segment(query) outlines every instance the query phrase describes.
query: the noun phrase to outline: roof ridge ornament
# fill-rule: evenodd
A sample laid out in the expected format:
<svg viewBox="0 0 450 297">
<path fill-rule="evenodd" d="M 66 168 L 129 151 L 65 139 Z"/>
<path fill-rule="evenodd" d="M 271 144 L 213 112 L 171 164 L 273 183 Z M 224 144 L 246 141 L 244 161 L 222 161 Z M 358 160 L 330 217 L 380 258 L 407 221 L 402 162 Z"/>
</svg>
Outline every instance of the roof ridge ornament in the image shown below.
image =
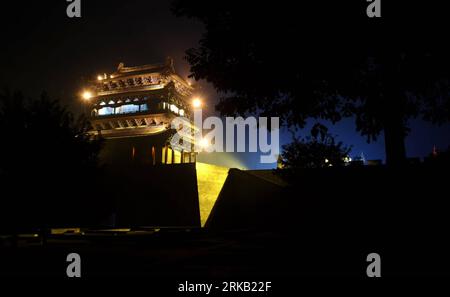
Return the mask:
<svg viewBox="0 0 450 297">
<path fill-rule="evenodd" d="M 166 65 L 174 72 L 175 72 L 174 65 L 174 61 L 172 57 L 168 56 L 167 55 L 166 61 Z"/>
</svg>

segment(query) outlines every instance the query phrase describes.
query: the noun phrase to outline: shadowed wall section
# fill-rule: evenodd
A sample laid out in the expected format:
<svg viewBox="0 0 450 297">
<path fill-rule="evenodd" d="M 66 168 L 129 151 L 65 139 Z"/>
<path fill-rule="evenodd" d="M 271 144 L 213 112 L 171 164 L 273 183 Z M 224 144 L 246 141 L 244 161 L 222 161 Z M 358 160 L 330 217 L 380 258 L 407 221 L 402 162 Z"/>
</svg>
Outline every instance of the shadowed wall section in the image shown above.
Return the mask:
<svg viewBox="0 0 450 297">
<path fill-rule="evenodd" d="M 117 204 L 117 214 L 116 226 L 204 226 L 217 199 L 228 175 L 229 168 L 203 163 L 191 164 L 175 164 L 159 166 L 141 166 L 130 164 L 124 168 L 119 166 L 112 172 L 110 178 L 111 184 L 106 186 L 116 198 Z"/>
<path fill-rule="evenodd" d="M 177 227 L 183 226 L 200 227 L 200 222 L 197 183 L 195 164 L 176 164 L 156 166 L 128 166 L 125 171 L 118 168 L 110 173 L 108 184 L 103 186 L 107 187 L 108 192 L 115 196 L 116 204 L 116 226 L 154 226 Z"/>
<path fill-rule="evenodd" d="M 232 229 L 255 228 L 271 226 L 273 227 L 282 225 L 286 218 L 286 210 L 290 208 L 289 201 L 283 194 L 284 187 L 279 179 L 273 176 L 272 171 L 242 171 L 238 169 L 230 169 L 228 176 L 216 202 L 206 223 L 205 227 L 213 229 Z"/>
</svg>

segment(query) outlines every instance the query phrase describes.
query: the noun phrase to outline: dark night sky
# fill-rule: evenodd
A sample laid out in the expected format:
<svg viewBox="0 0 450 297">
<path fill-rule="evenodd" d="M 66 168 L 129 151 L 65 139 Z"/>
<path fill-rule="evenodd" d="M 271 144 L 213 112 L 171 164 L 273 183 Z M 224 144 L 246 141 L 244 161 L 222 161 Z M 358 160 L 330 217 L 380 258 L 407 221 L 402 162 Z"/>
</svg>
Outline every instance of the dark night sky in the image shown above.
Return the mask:
<svg viewBox="0 0 450 297">
<path fill-rule="evenodd" d="M 166 55 L 175 58 L 175 66 L 180 75 L 186 78 L 189 73 L 189 66 L 183 59 L 184 51 L 191 47 L 195 47 L 203 29 L 199 23 L 186 19 L 179 19 L 172 15 L 169 9 L 169 1 L 148 1 L 130 0 L 124 1 L 82 0 L 82 19 L 66 17 L 67 2 L 63 0 L 50 1 L 19 1 L 8 6 L 2 3 L 0 23 L 2 42 L 1 48 L 0 85 L 19 90 L 30 96 L 35 96 L 45 89 L 51 96 L 58 98 L 75 110 L 80 110 L 80 101 L 76 96 L 83 86 L 83 82 L 101 73 L 114 71 L 120 61 L 128 65 L 146 64 L 164 61 Z M 443 149 L 450 145 L 450 125 L 438 128 L 414 119 L 411 126 L 413 131 L 407 140 L 407 151 L 409 156 L 426 156 L 430 151 L 434 144 Z M 359 155 L 362 151 L 367 159 L 384 159 L 384 146 L 381 134 L 379 142 L 369 144 L 355 132 L 352 119 L 347 119 L 331 129 L 332 133 L 347 144 L 353 144 L 353 155 Z M 258 163 L 258 156 L 246 154 L 237 154 L 228 159 L 237 159 L 235 163 L 227 165 L 235 166 L 239 163 L 244 167 L 262 168 Z M 207 100 L 207 112 L 212 114 L 217 96 L 211 86 L 201 82 L 199 91 Z M 289 140 L 288 134 L 284 133 L 280 142 L 285 143 Z"/>
</svg>

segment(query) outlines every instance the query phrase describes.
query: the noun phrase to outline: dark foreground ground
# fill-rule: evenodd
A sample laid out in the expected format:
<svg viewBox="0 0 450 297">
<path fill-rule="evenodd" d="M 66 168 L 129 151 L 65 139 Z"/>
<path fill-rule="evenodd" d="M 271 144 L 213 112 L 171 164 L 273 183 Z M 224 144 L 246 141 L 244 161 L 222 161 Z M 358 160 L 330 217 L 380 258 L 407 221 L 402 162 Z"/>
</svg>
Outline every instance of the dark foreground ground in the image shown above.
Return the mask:
<svg viewBox="0 0 450 297">
<path fill-rule="evenodd" d="M 231 171 L 205 228 L 136 228 L 129 230 L 111 230 L 83 229 L 81 233 L 50 235 L 44 240 L 39 235 L 1 236 L 0 241 L 0 279 L 7 277 L 36 277 L 49 276 L 66 280 L 67 254 L 78 253 L 81 257 L 81 279 L 97 279 L 103 277 L 115 277 L 121 280 L 141 280 L 134 284 L 147 284 L 155 290 L 177 294 L 178 284 L 188 281 L 199 282 L 254 281 L 272 282 L 273 292 L 296 292 L 301 281 L 326 276 L 367 281 L 367 255 L 374 252 L 381 256 L 381 279 L 405 277 L 450 277 L 449 235 L 448 170 L 446 166 L 438 170 L 434 168 L 412 168 L 400 171 L 390 171 L 383 168 L 371 168 L 299 172 L 289 186 L 281 186 L 248 172 Z"/>
<path fill-rule="evenodd" d="M 192 278 L 229 280 L 234 278 L 247 280 L 258 279 L 267 280 L 290 277 L 331 276 L 366 278 L 367 255 L 372 252 L 378 252 L 382 257 L 382 277 L 411 276 L 450 276 L 447 268 L 450 262 L 446 254 L 450 250 L 444 240 L 440 244 L 429 246 L 420 242 L 402 241 L 401 236 L 391 244 L 375 245 L 366 245 L 361 242 L 336 238 L 328 240 L 319 236 L 312 237 L 299 233 L 285 233 L 281 231 L 238 231 L 218 233 L 202 229 L 162 229 L 158 231 L 86 231 L 81 234 L 50 235 L 44 243 L 38 235 L 20 235 L 15 244 L 12 238 L 2 237 L 3 245 L 0 251 L 0 276 L 46 276 L 66 278 L 66 258 L 69 253 L 78 253 L 82 259 L 82 278 L 91 278 L 108 276 L 121 277 L 146 277 L 151 278 L 188 279 Z"/>
</svg>

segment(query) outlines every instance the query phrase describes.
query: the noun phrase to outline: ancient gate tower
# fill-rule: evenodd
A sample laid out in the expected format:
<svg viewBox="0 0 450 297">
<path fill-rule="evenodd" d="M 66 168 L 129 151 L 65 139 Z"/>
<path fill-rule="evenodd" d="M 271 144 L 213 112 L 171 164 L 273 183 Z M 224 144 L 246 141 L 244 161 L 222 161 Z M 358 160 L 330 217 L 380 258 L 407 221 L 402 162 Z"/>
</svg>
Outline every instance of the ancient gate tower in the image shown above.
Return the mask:
<svg viewBox="0 0 450 297">
<path fill-rule="evenodd" d="M 190 117 L 190 105 L 193 89 L 185 80 L 175 73 L 172 59 L 168 58 L 165 63 L 130 67 L 126 67 L 121 62 L 115 73 L 99 75 L 91 86 L 87 97 L 93 130 L 92 135 L 100 135 L 104 138 L 106 143 L 101 156 L 103 162 L 114 164 L 130 164 L 128 163 L 155 165 L 160 164 L 188 163 L 195 162 L 195 153 L 185 152 L 170 146 L 169 140 L 174 131 L 171 127 L 171 120 L 178 116 Z"/>
</svg>

